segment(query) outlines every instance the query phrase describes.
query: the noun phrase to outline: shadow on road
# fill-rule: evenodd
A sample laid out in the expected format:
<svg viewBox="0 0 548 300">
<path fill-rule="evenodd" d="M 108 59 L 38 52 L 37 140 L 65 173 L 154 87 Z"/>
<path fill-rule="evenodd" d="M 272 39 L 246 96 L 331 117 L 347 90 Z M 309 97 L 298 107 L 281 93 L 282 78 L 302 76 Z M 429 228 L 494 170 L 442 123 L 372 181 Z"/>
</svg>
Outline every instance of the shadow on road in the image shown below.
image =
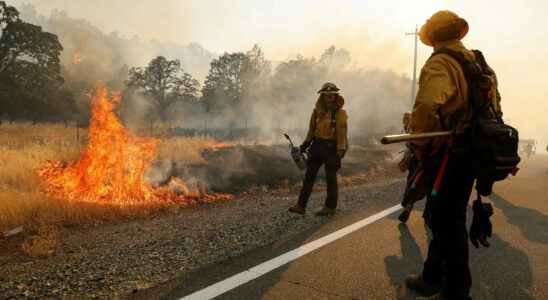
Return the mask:
<svg viewBox="0 0 548 300">
<path fill-rule="evenodd" d="M 387 273 L 390 279 L 390 284 L 395 287 L 396 299 L 409 299 L 410 296 L 418 296 L 418 294 L 414 292 L 407 292 L 405 284 L 405 277 L 410 274 L 405 273 L 405 270 L 413 270 L 417 266 L 422 265 L 423 259 L 421 252 L 414 238 L 411 234 L 406 224 L 401 223 L 397 226 L 400 233 L 400 237 L 399 237 L 401 248 L 401 258 L 395 255 L 388 256 L 384 258 Z"/>
<path fill-rule="evenodd" d="M 533 281 L 531 267 L 529 259 L 525 253 L 520 250 L 513 247 L 507 242 L 501 239 L 498 235 L 494 234 L 490 241 L 492 247 L 476 249 L 471 246 L 470 253 L 471 261 L 470 265 L 471 269 L 473 285 L 472 287 L 471 296 L 476 299 L 536 299 L 527 291 L 531 290 Z"/>
<path fill-rule="evenodd" d="M 270 290 L 281 283 L 289 284 L 284 288 L 294 289 L 301 293 L 314 292 L 314 297 L 329 298 L 339 298 L 342 296 L 334 294 L 328 290 L 320 289 L 306 284 L 305 279 L 296 281 L 284 279 L 284 275 L 292 266 L 291 261 L 239 287 L 224 293 L 215 299 L 261 299 L 265 297 L 275 297 L 269 294 Z M 314 226 L 304 231 L 256 250 L 250 252 L 244 263 L 238 262 L 239 266 L 251 267 L 263 262 L 267 259 L 280 255 L 304 245 L 308 243 L 311 236 L 337 218 L 330 217 L 322 217 L 321 223 Z M 229 260 L 229 263 L 235 265 L 235 263 Z M 295 299 L 300 298 L 295 295 Z"/>
<path fill-rule="evenodd" d="M 530 260 L 524 252 L 514 247 L 495 233 L 490 240 L 491 247 L 476 249 L 470 243 L 470 265 L 473 282 L 471 296 L 476 299 L 535 299 L 530 293 L 533 286 L 533 277 Z M 389 277 L 390 283 L 395 289 L 395 300 L 413 299 L 420 294 L 407 288 L 404 283 L 406 275 L 422 271 L 423 259 L 419 246 L 406 225 L 400 223 L 398 227 L 400 234 L 401 255 L 392 255 L 385 257 L 386 271 Z M 518 222 L 523 231 L 532 230 L 528 233 L 530 240 L 539 241 L 540 230 L 530 224 L 537 223 L 537 227 L 547 228 L 540 219 L 545 217 L 533 210 L 517 207 L 496 195 L 494 200 L 504 211 L 513 210 L 511 214 Z M 431 232 L 425 228 L 429 241 L 431 237 Z M 469 214 L 468 227 L 471 220 L 471 209 L 469 206 Z M 520 214 L 514 212 L 522 210 Z M 509 216 L 510 222 L 514 221 Z"/>
<path fill-rule="evenodd" d="M 501 209 L 508 220 L 508 222 L 520 228 L 524 237 L 533 242 L 548 244 L 548 216 L 545 215 L 535 210 L 523 207 L 517 206 L 498 195 L 493 193 L 488 197 L 494 202 L 495 206 Z"/>
</svg>

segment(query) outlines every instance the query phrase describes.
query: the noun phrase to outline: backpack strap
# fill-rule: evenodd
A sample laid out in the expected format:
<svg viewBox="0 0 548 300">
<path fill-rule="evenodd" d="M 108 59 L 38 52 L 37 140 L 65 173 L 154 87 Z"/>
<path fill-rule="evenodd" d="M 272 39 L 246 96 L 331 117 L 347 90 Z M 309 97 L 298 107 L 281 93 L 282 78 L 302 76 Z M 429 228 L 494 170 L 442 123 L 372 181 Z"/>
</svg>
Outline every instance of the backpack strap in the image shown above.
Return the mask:
<svg viewBox="0 0 548 300">
<path fill-rule="evenodd" d="M 336 104 L 335 103 L 333 110 L 332 108 L 331 121 L 331 132 L 333 136 L 336 140 L 336 114 L 339 108 L 340 107 Z"/>
<path fill-rule="evenodd" d="M 335 106 L 333 110 L 332 111 L 331 119 L 332 131 L 333 136 L 337 139 L 336 130 L 336 114 L 340 108 L 336 103 Z M 346 147 L 345 151 L 349 150 L 348 149 L 348 138 L 346 141 Z M 344 153 L 343 156 L 344 158 Z"/>
<path fill-rule="evenodd" d="M 458 62 L 462 69 L 468 86 L 468 100 L 472 108 L 473 115 L 472 118 L 477 118 L 487 109 L 492 107 L 492 101 L 489 95 L 482 93 L 480 84 L 484 79 L 485 75 L 489 76 L 493 75 L 489 68 L 481 51 L 477 50 L 472 50 L 475 56 L 475 60 L 474 62 L 467 60 L 462 52 L 456 51 L 449 48 L 443 48 L 431 54 L 431 57 L 441 54 L 445 54 L 450 56 Z"/>
<path fill-rule="evenodd" d="M 333 110 L 332 109 L 331 120 L 331 131 L 334 137 L 336 137 L 336 114 L 339 108 L 339 107 L 336 103 L 335 106 Z M 317 127 L 317 110 L 315 109 L 313 109 L 314 116 L 313 129 L 313 137 L 314 139 L 314 134 Z"/>
</svg>

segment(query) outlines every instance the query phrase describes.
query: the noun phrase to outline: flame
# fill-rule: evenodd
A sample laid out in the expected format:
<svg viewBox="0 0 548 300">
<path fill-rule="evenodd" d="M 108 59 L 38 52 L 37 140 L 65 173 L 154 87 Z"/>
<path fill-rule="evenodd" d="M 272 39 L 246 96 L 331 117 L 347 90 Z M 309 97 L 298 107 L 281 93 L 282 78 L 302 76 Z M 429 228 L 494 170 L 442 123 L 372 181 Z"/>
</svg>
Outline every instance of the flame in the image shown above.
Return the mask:
<svg viewBox="0 0 548 300">
<path fill-rule="evenodd" d="M 174 202 L 184 205 L 188 205 L 200 202 L 211 202 L 232 197 L 232 195 L 216 193 L 196 189 L 190 190 L 184 182 L 177 178 L 172 178 L 169 185 L 164 187 L 153 186 L 145 180 L 144 174 L 150 170 L 150 164 L 156 160 L 156 146 L 160 143 L 158 139 L 137 136 L 129 130 L 124 128 L 119 119 L 115 109 L 120 104 L 121 96 L 120 91 L 109 95 L 99 82 L 95 85 L 95 95 L 90 95 L 93 115 L 90 121 L 87 147 L 77 162 L 70 162 L 65 165 L 58 161 L 51 161 L 40 168 L 36 173 L 45 181 L 47 194 L 53 197 L 67 199 L 71 201 L 79 201 L 121 205 L 144 204 L 159 202 Z"/>
<path fill-rule="evenodd" d="M 209 148 L 222 148 L 231 146 L 232 145 L 228 142 L 217 142 L 213 139 L 210 139 Z"/>
<path fill-rule="evenodd" d="M 76 50 L 75 51 L 72 56 L 74 64 L 78 64 L 84 60 L 84 58 L 79 56 L 79 52 L 81 51 L 81 46 L 77 46 Z"/>
</svg>

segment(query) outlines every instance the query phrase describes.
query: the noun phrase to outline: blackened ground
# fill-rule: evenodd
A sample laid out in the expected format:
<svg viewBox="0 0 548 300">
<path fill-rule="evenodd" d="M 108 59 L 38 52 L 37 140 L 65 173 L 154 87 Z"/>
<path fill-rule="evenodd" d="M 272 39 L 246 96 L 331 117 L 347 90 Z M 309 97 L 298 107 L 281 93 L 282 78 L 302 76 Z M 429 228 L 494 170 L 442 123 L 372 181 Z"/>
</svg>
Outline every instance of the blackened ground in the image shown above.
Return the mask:
<svg viewBox="0 0 548 300">
<path fill-rule="evenodd" d="M 218 192 L 240 193 L 256 189 L 264 190 L 291 187 L 302 181 L 305 171 L 298 169 L 289 152 L 290 150 L 287 146 L 277 145 L 253 145 L 247 146 L 239 145 L 230 147 L 206 149 L 203 153 L 204 163 L 184 166 L 176 166 L 175 174 L 180 178 L 194 185 L 203 186 Z M 386 149 L 376 145 L 356 145 L 351 148 L 343 159 L 339 174 L 344 177 L 351 177 L 372 172 L 379 165 L 394 158 Z M 318 181 L 325 181 L 325 173 L 322 168 L 318 175 Z"/>
</svg>

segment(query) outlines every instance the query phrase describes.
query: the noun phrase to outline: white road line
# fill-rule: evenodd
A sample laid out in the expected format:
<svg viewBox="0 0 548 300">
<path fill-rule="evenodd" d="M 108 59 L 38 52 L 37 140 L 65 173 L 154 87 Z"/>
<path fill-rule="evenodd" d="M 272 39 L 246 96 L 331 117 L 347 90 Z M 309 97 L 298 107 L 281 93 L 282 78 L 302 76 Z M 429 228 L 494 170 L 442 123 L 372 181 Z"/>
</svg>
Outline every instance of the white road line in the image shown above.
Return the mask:
<svg viewBox="0 0 548 300">
<path fill-rule="evenodd" d="M 269 272 L 298 258 L 304 255 L 330 243 L 361 228 L 374 222 L 402 208 L 399 204 L 364 219 L 302 246 L 251 268 L 210 286 L 186 296 L 179 300 L 195 300 L 210 299 L 220 295 Z"/>
</svg>

